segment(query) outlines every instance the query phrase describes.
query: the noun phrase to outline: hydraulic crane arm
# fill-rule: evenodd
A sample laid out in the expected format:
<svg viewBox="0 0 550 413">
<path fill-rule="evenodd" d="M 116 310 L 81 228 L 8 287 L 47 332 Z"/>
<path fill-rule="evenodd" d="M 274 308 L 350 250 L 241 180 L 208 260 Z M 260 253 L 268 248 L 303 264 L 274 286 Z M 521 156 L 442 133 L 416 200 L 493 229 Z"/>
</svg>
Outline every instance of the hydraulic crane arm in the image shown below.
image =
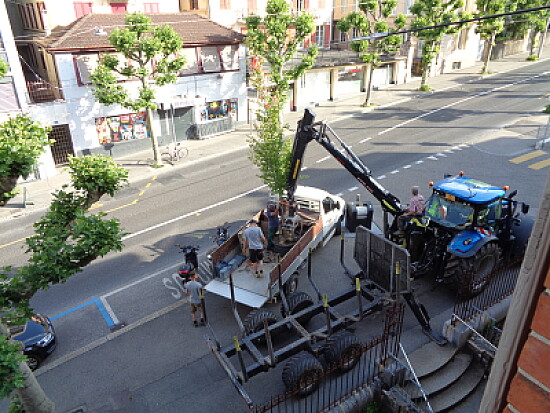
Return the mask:
<svg viewBox="0 0 550 413">
<path fill-rule="evenodd" d="M 298 177 L 302 167 L 302 162 L 306 148 L 309 142 L 313 140 L 317 141 L 322 146 L 339 162 L 381 203 L 383 210 L 388 212 L 394 216 L 402 215 L 403 209 L 398 198 L 393 195 L 375 180 L 372 176 L 370 171 L 362 162 L 325 122 L 320 122 L 314 123 L 315 115 L 310 109 L 306 109 L 303 118 L 299 121 L 293 145 L 292 155 L 288 180 L 287 193 L 289 201 L 293 202 L 293 196 L 296 189 Z M 338 148 L 330 139 L 327 130 L 337 140 L 343 149 Z"/>
</svg>

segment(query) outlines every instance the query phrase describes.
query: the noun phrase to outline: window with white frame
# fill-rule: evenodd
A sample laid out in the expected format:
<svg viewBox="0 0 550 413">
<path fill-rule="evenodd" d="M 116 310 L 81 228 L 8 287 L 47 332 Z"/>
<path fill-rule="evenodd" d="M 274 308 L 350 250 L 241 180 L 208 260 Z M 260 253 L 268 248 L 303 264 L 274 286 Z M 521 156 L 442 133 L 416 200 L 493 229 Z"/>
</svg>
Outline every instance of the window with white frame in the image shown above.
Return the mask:
<svg viewBox="0 0 550 413">
<path fill-rule="evenodd" d="M 320 25 L 316 27 L 316 32 L 315 37 L 316 43 L 320 48 L 325 47 L 325 29 L 326 29 L 324 25 Z"/>
<path fill-rule="evenodd" d="M 221 71 L 220 53 L 217 47 L 201 47 L 201 56 L 202 68 L 204 72 L 217 72 Z"/>
</svg>

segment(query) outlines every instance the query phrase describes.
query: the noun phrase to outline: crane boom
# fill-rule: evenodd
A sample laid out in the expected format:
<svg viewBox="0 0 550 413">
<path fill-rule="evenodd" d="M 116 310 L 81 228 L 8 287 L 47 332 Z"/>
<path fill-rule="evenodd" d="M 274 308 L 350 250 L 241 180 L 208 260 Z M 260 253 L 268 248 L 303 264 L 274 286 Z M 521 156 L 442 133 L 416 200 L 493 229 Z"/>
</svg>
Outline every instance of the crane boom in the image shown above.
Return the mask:
<svg viewBox="0 0 550 413">
<path fill-rule="evenodd" d="M 326 122 L 319 122 L 315 123 L 315 113 L 309 109 L 305 109 L 304 117 L 299 121 L 293 145 L 289 174 L 287 182 L 287 194 L 289 201 L 293 201 L 293 196 L 296 189 L 299 174 L 302 168 L 302 163 L 307 145 L 313 140 L 317 141 L 324 148 L 373 195 L 376 199 L 380 201 L 382 209 L 394 216 L 402 215 L 403 209 L 398 198 L 392 194 L 373 178 L 371 172 L 355 154 L 337 135 Z M 327 132 L 330 132 L 334 139 L 338 141 L 342 148 L 337 147 L 331 140 Z"/>
</svg>

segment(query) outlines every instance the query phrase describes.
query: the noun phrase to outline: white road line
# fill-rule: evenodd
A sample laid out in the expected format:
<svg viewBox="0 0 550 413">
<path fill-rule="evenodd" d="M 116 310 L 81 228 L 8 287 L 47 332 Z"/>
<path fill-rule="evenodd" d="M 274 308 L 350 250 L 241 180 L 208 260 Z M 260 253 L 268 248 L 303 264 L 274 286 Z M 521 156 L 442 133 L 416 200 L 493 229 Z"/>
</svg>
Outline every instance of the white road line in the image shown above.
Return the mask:
<svg viewBox="0 0 550 413">
<path fill-rule="evenodd" d="M 331 121 L 330 123 L 339 122 L 339 121 L 347 119 L 352 117 L 353 115 L 349 114 L 351 115 L 344 115 L 337 118 Z"/>
<path fill-rule="evenodd" d="M 376 178 L 376 179 L 380 180 L 386 178 L 386 175 L 381 175 Z"/>
<path fill-rule="evenodd" d="M 399 170 L 394 170 L 390 172 L 391 174 L 395 174 L 399 173 Z"/>
<path fill-rule="evenodd" d="M 336 196 L 342 197 L 344 194 L 340 192 L 341 193 L 336 194 Z"/>
<path fill-rule="evenodd" d="M 359 188 L 356 186 L 352 187 L 347 190 L 350 192 L 357 190 Z"/>
<path fill-rule="evenodd" d="M 465 143 L 457 145 L 460 147 L 458 148 L 464 148 L 470 146 L 467 144 L 463 144 Z"/>
<path fill-rule="evenodd" d="M 151 231 L 160 228 L 178 221 L 214 208 L 228 203 L 241 198 L 258 191 L 267 187 L 267 185 L 262 185 L 255 188 L 214 204 L 209 205 L 207 206 L 188 213 L 158 224 L 152 226 L 128 235 L 124 236 L 121 240 L 124 241 Z M 307 168 L 302 168 L 302 171 L 306 169 Z"/>
<path fill-rule="evenodd" d="M 327 156 L 325 157 L 320 159 L 316 161 L 316 163 L 320 163 L 325 161 L 331 158 L 329 157 L 331 156 Z"/>
<path fill-rule="evenodd" d="M 433 156 L 428 156 L 427 159 L 433 160 L 437 161 L 438 159 L 437 157 Z"/>
<path fill-rule="evenodd" d="M 407 165 L 403 166 L 403 169 L 408 169 L 412 167 L 412 165 Z"/>
<path fill-rule="evenodd" d="M 102 302 L 105 309 L 111 318 L 114 323 L 115 324 L 119 324 L 120 321 L 119 320 L 114 313 L 110 305 L 107 301 L 103 295 L 102 297 L 100 297 L 101 302 Z"/>
<path fill-rule="evenodd" d="M 419 165 L 420 164 L 424 163 L 424 161 L 422 160 L 419 160 L 415 161 L 415 164 Z"/>
<path fill-rule="evenodd" d="M 430 115 L 468 101 L 484 95 L 508 88 L 515 85 L 526 82 L 533 79 L 543 76 L 550 73 L 550 71 L 547 71 L 540 74 L 529 77 L 516 82 L 515 82 L 491 89 L 488 91 L 483 92 L 467 97 L 433 110 L 420 115 L 414 118 L 412 118 L 385 130 L 378 133 L 379 136 L 399 128 L 417 120 Z"/>
<path fill-rule="evenodd" d="M 446 157 L 448 156 L 442 153 L 438 153 L 434 156 L 442 157 Z"/>
<path fill-rule="evenodd" d="M 452 154 L 453 152 L 454 154 L 453 150 L 448 149 L 443 152 L 450 153 Z"/>
<path fill-rule="evenodd" d="M 166 267 L 160 270 L 146 276 L 131 283 L 114 290 L 101 296 L 100 295 L 100 299 L 106 298 L 111 296 L 131 287 L 139 284 L 147 280 L 155 277 L 162 274 L 162 273 L 170 271 L 173 271 L 175 267 L 172 265 L 173 266 Z"/>
<path fill-rule="evenodd" d="M 363 139 L 358 142 L 360 143 L 364 143 L 372 139 L 372 137 L 368 137 L 368 138 Z"/>
</svg>

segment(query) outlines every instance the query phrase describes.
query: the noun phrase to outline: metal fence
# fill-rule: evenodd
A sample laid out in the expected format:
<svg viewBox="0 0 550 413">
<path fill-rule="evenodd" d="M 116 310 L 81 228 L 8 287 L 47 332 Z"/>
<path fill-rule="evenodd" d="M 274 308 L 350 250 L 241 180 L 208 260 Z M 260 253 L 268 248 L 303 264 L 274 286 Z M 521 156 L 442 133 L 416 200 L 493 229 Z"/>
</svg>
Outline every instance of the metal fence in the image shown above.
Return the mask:
<svg viewBox="0 0 550 413">
<path fill-rule="evenodd" d="M 392 360 L 391 354 L 397 354 L 402 329 L 404 308 L 402 303 L 395 302 L 387 309 L 385 318 L 384 329 L 381 335 L 373 339 L 356 352 L 352 354 L 337 365 L 329 365 L 322 374 L 313 378 L 309 381 L 302 384 L 299 388 L 271 397 L 266 403 L 252 407 L 255 413 L 271 412 L 276 413 L 309 413 L 325 411 L 335 406 L 353 393 L 374 384 L 385 370 L 385 363 Z M 318 386 L 314 392 L 305 397 L 299 396 L 313 386 Z M 341 372 L 349 368 L 350 360 L 356 360 L 355 366 L 345 373 Z"/>
<path fill-rule="evenodd" d="M 462 321 L 468 322 L 479 316 L 488 309 L 508 297 L 512 295 L 516 285 L 521 265 L 521 258 L 507 263 L 498 267 L 492 272 L 483 278 L 477 279 L 471 279 L 474 277 L 464 277 L 470 278 L 471 288 L 459 288 L 455 303 L 453 310 L 453 324 Z M 482 290 L 479 294 L 472 298 L 466 297 L 462 291 L 475 291 Z"/>
</svg>

